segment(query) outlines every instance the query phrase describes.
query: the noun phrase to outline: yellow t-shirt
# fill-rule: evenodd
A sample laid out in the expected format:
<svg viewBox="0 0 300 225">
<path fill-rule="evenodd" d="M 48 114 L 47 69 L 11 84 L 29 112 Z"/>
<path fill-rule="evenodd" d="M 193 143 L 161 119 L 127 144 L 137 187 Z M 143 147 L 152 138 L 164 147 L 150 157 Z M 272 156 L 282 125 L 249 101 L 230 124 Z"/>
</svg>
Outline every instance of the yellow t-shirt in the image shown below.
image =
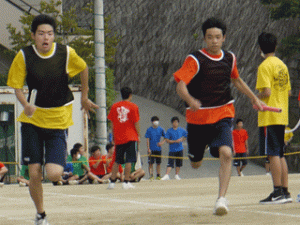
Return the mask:
<svg viewBox="0 0 300 225">
<path fill-rule="evenodd" d="M 25 123 L 29 123 L 42 128 L 55 129 L 66 129 L 73 124 L 72 115 L 72 102 L 63 106 L 50 108 L 45 108 L 37 107 L 32 117 L 25 116 L 24 110 L 20 115 L 17 120 Z M 25 61 L 24 56 L 22 51 L 23 50 L 19 51 L 14 59 L 9 71 L 7 85 L 15 89 L 22 89 L 25 83 L 26 76 L 27 74 Z M 87 66 L 86 62 L 82 58 L 78 56 L 74 49 L 68 46 L 67 47 L 67 66 L 66 71 L 69 77 L 73 77 L 84 70 Z M 39 57 L 44 58 L 51 57 L 55 52 L 56 47 L 56 43 L 53 43 L 51 50 L 46 54 L 37 53 Z"/>
<path fill-rule="evenodd" d="M 266 111 L 262 112 L 258 112 L 258 126 L 260 127 L 274 125 L 287 125 L 289 121 L 288 118 L 288 110 L 289 92 L 291 89 L 289 73 L 286 65 L 278 58 L 274 56 L 270 56 L 264 60 L 261 64 L 258 69 L 256 88 L 260 93 L 265 88 L 271 88 L 271 95 L 267 98 L 261 99 L 266 105 L 274 107 L 281 108 L 283 112 L 279 113 Z"/>
</svg>

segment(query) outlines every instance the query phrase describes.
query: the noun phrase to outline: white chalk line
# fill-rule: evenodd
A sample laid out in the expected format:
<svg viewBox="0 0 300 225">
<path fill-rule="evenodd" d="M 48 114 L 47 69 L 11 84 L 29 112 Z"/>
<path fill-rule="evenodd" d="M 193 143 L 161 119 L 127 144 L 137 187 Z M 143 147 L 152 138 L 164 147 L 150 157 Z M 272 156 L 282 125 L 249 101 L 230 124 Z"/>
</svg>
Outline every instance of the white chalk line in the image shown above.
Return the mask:
<svg viewBox="0 0 300 225">
<path fill-rule="evenodd" d="M 69 197 L 81 198 L 85 198 L 99 200 L 105 200 L 113 202 L 122 203 L 129 203 L 133 204 L 146 206 L 167 208 L 182 209 L 204 210 L 209 211 L 213 210 L 213 208 L 211 207 L 192 207 L 186 206 L 172 205 L 155 203 L 138 201 L 134 200 L 125 200 L 113 198 L 108 198 L 98 197 L 87 195 L 74 195 L 58 193 L 48 193 L 46 194 L 55 195 L 59 195 Z M 239 208 L 233 209 L 240 212 L 245 212 L 250 213 L 248 212 L 254 213 L 268 215 L 280 216 L 284 216 L 294 218 L 300 218 L 300 215 L 283 213 L 258 210 L 248 209 L 251 207 L 244 206 L 242 207 L 246 209 L 241 209 L 241 205 L 237 207 Z M 290 204 L 292 203 L 287 203 Z M 230 210 L 230 205 L 229 208 Z"/>
</svg>

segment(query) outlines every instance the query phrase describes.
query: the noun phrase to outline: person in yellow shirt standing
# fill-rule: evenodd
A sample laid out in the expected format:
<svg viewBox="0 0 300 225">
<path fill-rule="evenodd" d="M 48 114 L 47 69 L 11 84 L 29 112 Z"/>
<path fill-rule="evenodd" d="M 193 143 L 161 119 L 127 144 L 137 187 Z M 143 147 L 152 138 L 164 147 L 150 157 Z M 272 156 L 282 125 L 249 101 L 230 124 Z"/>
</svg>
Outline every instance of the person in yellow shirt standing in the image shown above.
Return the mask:
<svg viewBox="0 0 300 225">
<path fill-rule="evenodd" d="M 258 116 L 259 136 L 260 152 L 268 156 L 270 163 L 270 168 L 274 187 L 274 191 L 266 198 L 260 201 L 261 204 L 280 204 L 290 202 L 292 201 L 290 193 L 288 191 L 288 169 L 285 157 L 284 156 L 284 140 L 285 126 L 289 123 L 288 112 L 289 97 L 291 94 L 291 89 L 289 73 L 287 67 L 279 58 L 275 56 L 275 51 L 277 43 L 277 39 L 273 34 L 267 33 L 262 33 L 258 38 L 258 43 L 264 60 L 260 65 L 258 69 L 256 88 L 259 92 L 258 96 L 266 105 L 283 109 L 281 113 L 266 111 L 259 111 Z"/>
<path fill-rule="evenodd" d="M 45 157 L 45 168 L 48 179 L 54 182 L 59 181 L 65 164 L 67 144 L 67 128 L 73 125 L 72 116 L 72 105 L 74 98 L 72 93 L 68 86 L 68 79 L 80 73 L 81 83 L 82 87 L 81 92 L 81 102 L 82 108 L 89 117 L 89 112 L 99 107 L 88 99 L 88 67 L 84 60 L 77 55 L 74 49 L 68 46 L 59 44 L 54 42 L 56 26 L 55 18 L 45 15 L 39 15 L 34 18 L 31 27 L 31 36 L 35 44 L 26 47 L 19 51 L 14 59 L 9 71 L 7 85 L 15 89 L 15 95 L 24 108 L 24 110 L 17 120 L 21 123 L 22 151 L 22 163 L 29 166 L 29 174 L 30 176 L 29 189 L 31 197 L 35 205 L 37 212 L 35 220 L 35 225 L 48 225 L 43 204 L 43 192 L 41 180 L 42 176 L 42 167 Z M 36 100 L 34 104 L 29 104 L 33 88 L 37 90 Z M 28 99 L 24 96 L 23 87 L 26 81 L 29 91 Z"/>
</svg>

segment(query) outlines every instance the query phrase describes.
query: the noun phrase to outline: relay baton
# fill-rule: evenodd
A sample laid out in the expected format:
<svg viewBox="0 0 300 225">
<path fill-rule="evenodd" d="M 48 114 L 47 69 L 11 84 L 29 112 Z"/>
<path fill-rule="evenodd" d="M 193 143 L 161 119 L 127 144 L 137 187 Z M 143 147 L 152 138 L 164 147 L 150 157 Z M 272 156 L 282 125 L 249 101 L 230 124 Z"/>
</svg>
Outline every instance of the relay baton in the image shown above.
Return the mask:
<svg viewBox="0 0 300 225">
<path fill-rule="evenodd" d="M 31 91 L 30 102 L 29 100 L 30 105 L 34 105 L 36 100 L 37 91 L 38 90 L 34 89 Z"/>
<path fill-rule="evenodd" d="M 274 107 L 266 106 L 267 105 L 262 105 L 263 110 L 261 111 L 268 111 L 280 113 L 282 112 L 282 109 Z M 255 105 L 252 107 L 257 110 L 258 110 L 258 107 Z"/>
</svg>

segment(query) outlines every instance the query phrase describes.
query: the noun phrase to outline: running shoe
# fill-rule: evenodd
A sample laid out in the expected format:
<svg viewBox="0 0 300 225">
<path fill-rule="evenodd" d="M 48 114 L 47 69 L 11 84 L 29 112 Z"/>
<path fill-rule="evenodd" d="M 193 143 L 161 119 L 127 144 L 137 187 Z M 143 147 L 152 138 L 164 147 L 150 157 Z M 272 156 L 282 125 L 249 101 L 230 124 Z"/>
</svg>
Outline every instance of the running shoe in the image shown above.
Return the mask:
<svg viewBox="0 0 300 225">
<path fill-rule="evenodd" d="M 43 220 L 40 215 L 37 214 L 35 220 L 35 225 L 50 225 L 50 223 L 48 223 L 46 218 L 46 216 Z"/>
<path fill-rule="evenodd" d="M 4 185 L 4 183 L 0 182 L 0 187 L 3 187 Z"/>
<path fill-rule="evenodd" d="M 129 189 L 133 189 L 136 187 L 134 186 L 129 182 L 127 183 L 123 182 L 122 187 L 122 188 L 126 190 Z"/>
<path fill-rule="evenodd" d="M 79 182 L 76 180 L 70 180 L 69 183 L 69 185 L 78 185 Z"/>
<path fill-rule="evenodd" d="M 109 183 L 109 184 L 107 188 L 107 189 L 111 190 L 114 189 L 115 185 L 115 183 L 111 183 L 113 182 Z"/>
<path fill-rule="evenodd" d="M 282 192 L 283 191 L 279 191 L 275 192 L 275 191 L 271 193 L 268 197 L 264 199 L 259 202 L 261 204 L 282 204 L 287 203 L 287 200 L 285 196 Z"/>
<path fill-rule="evenodd" d="M 170 178 L 168 174 L 165 175 L 165 176 L 160 179 L 162 180 L 170 180 Z"/>
<path fill-rule="evenodd" d="M 228 204 L 226 199 L 225 197 L 221 197 L 217 199 L 215 205 L 213 213 L 215 215 L 222 216 L 227 214 L 229 210 L 228 208 Z"/>
<path fill-rule="evenodd" d="M 181 180 L 181 177 L 180 179 L 179 175 L 176 174 L 174 178 L 177 180 Z"/>
<path fill-rule="evenodd" d="M 158 176 L 157 175 L 156 180 L 161 180 L 161 178 L 162 177 Z"/>
<path fill-rule="evenodd" d="M 20 182 L 19 181 L 19 186 L 22 187 L 26 187 L 26 183 Z"/>
<path fill-rule="evenodd" d="M 290 203 L 294 201 L 293 200 L 289 192 L 288 192 L 284 193 L 284 194 L 286 201 L 286 203 Z"/>
<path fill-rule="evenodd" d="M 149 179 L 150 181 L 154 180 L 153 174 L 152 176 L 151 175 Z"/>
</svg>

